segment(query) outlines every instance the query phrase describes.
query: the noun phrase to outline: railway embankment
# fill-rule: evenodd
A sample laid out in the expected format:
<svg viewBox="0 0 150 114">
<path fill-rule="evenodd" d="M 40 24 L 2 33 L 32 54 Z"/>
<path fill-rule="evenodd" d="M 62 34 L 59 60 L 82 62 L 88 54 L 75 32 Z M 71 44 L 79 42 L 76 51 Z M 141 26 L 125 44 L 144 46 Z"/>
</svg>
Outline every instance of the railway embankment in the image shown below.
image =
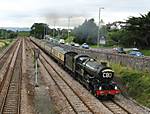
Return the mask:
<svg viewBox="0 0 150 114">
<path fill-rule="evenodd" d="M 134 99 L 141 104 L 143 104 L 145 106 L 150 108 L 150 82 L 149 84 L 150 80 L 150 74 L 149 72 L 145 72 L 138 70 L 133 69 L 128 67 L 124 67 L 118 64 L 111 64 L 111 65 L 117 76 L 117 79 L 122 83 L 123 87 L 127 87 L 125 88 L 123 88 L 125 93 Z"/>
</svg>

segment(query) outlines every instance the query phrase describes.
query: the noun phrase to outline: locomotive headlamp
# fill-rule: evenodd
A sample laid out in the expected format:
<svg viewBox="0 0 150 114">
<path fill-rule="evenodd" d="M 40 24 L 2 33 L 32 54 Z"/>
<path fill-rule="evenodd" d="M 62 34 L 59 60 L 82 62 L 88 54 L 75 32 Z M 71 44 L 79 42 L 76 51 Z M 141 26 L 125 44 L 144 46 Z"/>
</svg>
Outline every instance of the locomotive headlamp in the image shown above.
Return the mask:
<svg viewBox="0 0 150 114">
<path fill-rule="evenodd" d="M 114 89 L 117 90 L 118 88 L 116 85 Z"/>
<path fill-rule="evenodd" d="M 102 90 L 102 87 L 100 85 L 99 90 Z"/>
</svg>

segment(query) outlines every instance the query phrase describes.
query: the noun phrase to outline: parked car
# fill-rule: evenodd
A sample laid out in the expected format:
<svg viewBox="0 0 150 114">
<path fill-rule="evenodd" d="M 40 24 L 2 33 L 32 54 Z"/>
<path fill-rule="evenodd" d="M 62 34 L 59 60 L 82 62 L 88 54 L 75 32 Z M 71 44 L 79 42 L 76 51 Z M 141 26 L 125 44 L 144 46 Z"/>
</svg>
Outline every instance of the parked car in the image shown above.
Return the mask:
<svg viewBox="0 0 150 114">
<path fill-rule="evenodd" d="M 65 44 L 65 40 L 64 39 L 60 39 L 59 42 L 61 44 Z"/>
<path fill-rule="evenodd" d="M 113 52 L 115 53 L 122 54 L 126 54 L 126 53 L 122 47 L 118 47 L 120 48 L 113 48 Z"/>
<path fill-rule="evenodd" d="M 143 57 L 144 55 L 144 54 L 138 51 L 131 51 L 129 54 L 129 55 L 139 57 Z"/>
<path fill-rule="evenodd" d="M 64 44 L 69 45 L 68 41 L 67 43 Z"/>
<path fill-rule="evenodd" d="M 82 48 L 89 49 L 89 45 L 87 43 L 83 43 L 81 46 Z"/>
<path fill-rule="evenodd" d="M 137 48 L 132 48 L 132 51 L 139 51 L 139 49 Z"/>
<path fill-rule="evenodd" d="M 77 43 L 74 43 L 75 48 L 76 47 L 80 47 L 81 46 Z"/>
</svg>

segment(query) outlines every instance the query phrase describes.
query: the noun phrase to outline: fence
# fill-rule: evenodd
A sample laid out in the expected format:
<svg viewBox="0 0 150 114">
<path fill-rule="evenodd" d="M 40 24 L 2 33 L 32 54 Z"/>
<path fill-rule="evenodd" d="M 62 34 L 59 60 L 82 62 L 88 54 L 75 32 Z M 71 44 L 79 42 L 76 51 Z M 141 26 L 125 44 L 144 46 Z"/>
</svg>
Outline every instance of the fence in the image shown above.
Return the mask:
<svg viewBox="0 0 150 114">
<path fill-rule="evenodd" d="M 99 61 L 107 61 L 111 63 L 115 63 L 123 65 L 129 67 L 140 70 L 150 72 L 150 57 L 135 57 L 127 55 L 119 54 L 108 53 L 101 51 L 96 51 L 88 49 L 77 48 L 77 47 L 63 45 L 59 44 L 54 44 L 61 47 L 65 49 L 65 50 L 69 50 L 74 51 L 78 53 L 87 54 Z M 42 41 L 38 41 L 34 39 L 34 42 L 40 42 Z M 46 45 L 48 45 L 47 43 Z"/>
</svg>

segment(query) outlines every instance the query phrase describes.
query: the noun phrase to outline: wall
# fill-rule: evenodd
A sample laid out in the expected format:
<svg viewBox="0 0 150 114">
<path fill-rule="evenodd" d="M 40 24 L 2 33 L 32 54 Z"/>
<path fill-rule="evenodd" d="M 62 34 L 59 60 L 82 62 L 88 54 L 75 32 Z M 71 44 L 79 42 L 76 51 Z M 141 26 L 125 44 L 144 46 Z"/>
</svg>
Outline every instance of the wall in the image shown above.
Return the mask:
<svg viewBox="0 0 150 114">
<path fill-rule="evenodd" d="M 61 44 L 56 44 L 54 45 L 62 47 L 66 50 L 69 50 L 74 51 L 80 53 L 84 54 L 82 53 L 84 53 L 89 55 L 94 58 L 100 62 L 101 61 L 107 61 L 111 63 L 115 63 L 130 67 L 135 69 L 142 70 L 148 72 L 150 72 L 150 57 L 135 57 L 127 55 L 120 54 L 116 54 L 108 53 L 101 51 L 103 52 L 98 51 L 94 51 L 89 49 L 84 49 L 76 47 L 63 45 Z M 42 45 L 41 41 L 35 40 L 34 38 L 34 41 L 38 43 L 39 41 L 41 46 Z M 51 44 L 49 43 L 44 43 L 42 44 L 51 46 Z M 43 45 L 42 47 L 44 47 Z"/>
</svg>

